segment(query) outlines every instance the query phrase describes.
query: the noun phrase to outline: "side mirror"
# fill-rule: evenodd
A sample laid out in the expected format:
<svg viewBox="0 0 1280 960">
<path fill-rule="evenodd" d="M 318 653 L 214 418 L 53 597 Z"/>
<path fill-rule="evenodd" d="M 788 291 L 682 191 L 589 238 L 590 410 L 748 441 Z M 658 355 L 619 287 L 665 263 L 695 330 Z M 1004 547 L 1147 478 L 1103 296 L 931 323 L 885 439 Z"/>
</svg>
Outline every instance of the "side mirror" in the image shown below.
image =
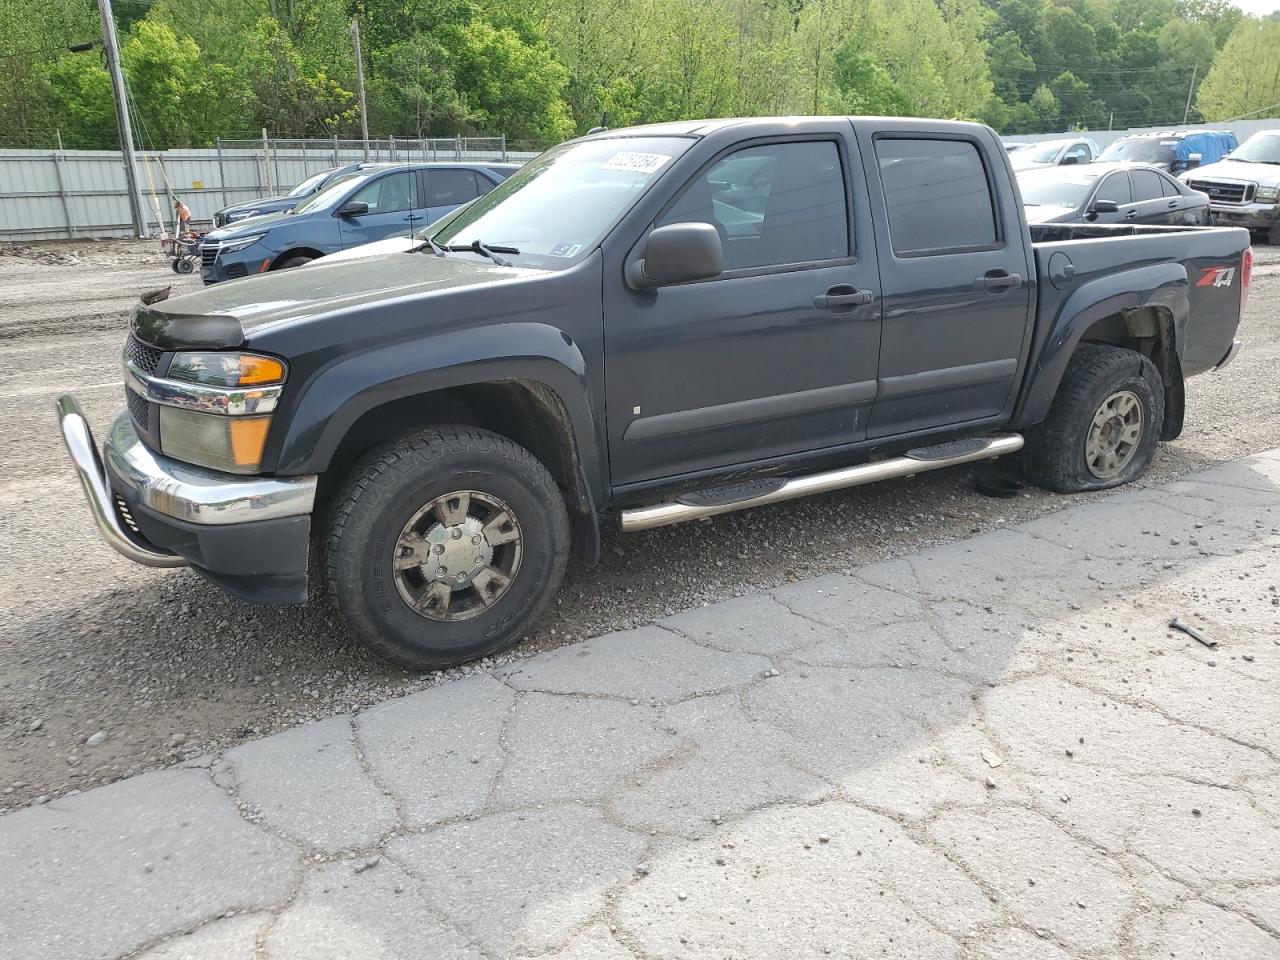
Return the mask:
<svg viewBox="0 0 1280 960">
<path fill-rule="evenodd" d="M 1202 154 L 1194 153 L 1188 156 L 1185 167 L 1186 170 L 1197 168 L 1202 164 Z"/>
<path fill-rule="evenodd" d="M 1091 212 L 1096 213 L 1118 213 L 1121 205 L 1116 201 L 1102 199 L 1104 200 L 1095 200 L 1091 207 Z"/>
<path fill-rule="evenodd" d="M 337 215 L 344 217 L 351 217 L 364 215 L 369 213 L 369 207 L 368 203 L 357 201 L 347 201 L 338 208 Z"/>
<path fill-rule="evenodd" d="M 644 259 L 635 260 L 627 267 L 627 281 L 635 290 L 646 290 L 716 277 L 723 272 L 723 246 L 717 229 L 710 224 L 701 222 L 682 222 L 656 228 L 648 234 Z"/>
<path fill-rule="evenodd" d="M 1060 165 L 1074 165 L 1080 163 L 1080 158 L 1076 155 L 1068 155 L 1061 160 Z"/>
</svg>

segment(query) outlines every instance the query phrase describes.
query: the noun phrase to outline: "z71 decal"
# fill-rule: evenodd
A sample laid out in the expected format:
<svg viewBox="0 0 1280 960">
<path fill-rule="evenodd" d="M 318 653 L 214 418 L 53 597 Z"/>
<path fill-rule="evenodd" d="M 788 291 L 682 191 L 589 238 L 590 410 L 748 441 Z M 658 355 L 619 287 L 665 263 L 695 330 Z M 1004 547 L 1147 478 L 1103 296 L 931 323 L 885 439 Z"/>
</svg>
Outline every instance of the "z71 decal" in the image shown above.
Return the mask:
<svg viewBox="0 0 1280 960">
<path fill-rule="evenodd" d="M 1202 268 L 1202 275 L 1196 285 L 1198 287 L 1226 287 L 1232 285 L 1236 272 L 1236 267 L 1216 266 L 1218 267 Z"/>
</svg>

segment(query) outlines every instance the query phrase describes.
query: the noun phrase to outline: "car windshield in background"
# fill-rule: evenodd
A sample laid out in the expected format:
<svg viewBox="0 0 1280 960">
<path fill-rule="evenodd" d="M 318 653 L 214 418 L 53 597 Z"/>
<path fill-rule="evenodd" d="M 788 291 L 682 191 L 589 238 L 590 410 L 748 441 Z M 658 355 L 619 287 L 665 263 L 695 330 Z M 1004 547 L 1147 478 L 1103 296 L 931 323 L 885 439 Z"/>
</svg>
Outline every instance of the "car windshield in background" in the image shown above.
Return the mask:
<svg viewBox="0 0 1280 960">
<path fill-rule="evenodd" d="M 302 197 L 308 195 L 318 188 L 321 183 L 332 174 L 332 170 L 327 170 L 309 177 L 303 181 L 286 195 L 290 197 Z"/>
<path fill-rule="evenodd" d="M 1073 176 L 1064 178 L 1056 168 L 1050 171 L 1029 172 L 1019 176 L 1018 183 L 1024 204 L 1028 206 L 1052 207 L 1075 209 L 1081 205 L 1097 180 L 1096 176 Z"/>
<path fill-rule="evenodd" d="M 1167 140 L 1143 139 L 1145 140 L 1118 141 L 1107 147 L 1097 159 L 1101 161 L 1118 161 L 1145 162 L 1157 164 L 1170 164 L 1177 158 L 1173 148 L 1177 141 Z"/>
<path fill-rule="evenodd" d="M 611 138 L 559 145 L 529 162 L 495 188 L 446 219 L 429 233 L 437 243 L 454 247 L 477 242 L 518 248 L 520 265 L 562 267 L 594 248 L 606 231 L 693 141 L 676 137 Z"/>
<path fill-rule="evenodd" d="M 352 173 L 338 178 L 333 181 L 321 191 L 305 199 L 293 208 L 292 213 L 300 214 L 327 207 L 333 203 L 342 196 L 359 181 L 367 180 L 373 174 L 360 174 Z"/>
<path fill-rule="evenodd" d="M 1065 143 L 1061 141 L 1051 141 L 1024 152 L 1023 157 L 1032 162 L 1045 164 L 1053 163 Z"/>
<path fill-rule="evenodd" d="M 1280 133 L 1265 133 L 1254 135 L 1230 155 L 1230 159 L 1249 162 L 1262 163 L 1280 164 Z"/>
</svg>

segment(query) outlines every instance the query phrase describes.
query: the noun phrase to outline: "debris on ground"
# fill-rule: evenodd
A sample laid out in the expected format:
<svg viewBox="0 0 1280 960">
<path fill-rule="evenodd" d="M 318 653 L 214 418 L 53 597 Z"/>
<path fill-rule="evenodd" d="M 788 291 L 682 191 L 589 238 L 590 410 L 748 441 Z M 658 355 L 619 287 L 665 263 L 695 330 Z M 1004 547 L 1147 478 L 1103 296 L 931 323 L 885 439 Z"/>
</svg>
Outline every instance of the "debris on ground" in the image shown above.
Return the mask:
<svg viewBox="0 0 1280 960">
<path fill-rule="evenodd" d="M 1213 649 L 1218 646 L 1218 642 L 1197 629 L 1176 618 L 1169 623 L 1171 629 L 1177 630 L 1187 634 L 1208 648 Z"/>
</svg>

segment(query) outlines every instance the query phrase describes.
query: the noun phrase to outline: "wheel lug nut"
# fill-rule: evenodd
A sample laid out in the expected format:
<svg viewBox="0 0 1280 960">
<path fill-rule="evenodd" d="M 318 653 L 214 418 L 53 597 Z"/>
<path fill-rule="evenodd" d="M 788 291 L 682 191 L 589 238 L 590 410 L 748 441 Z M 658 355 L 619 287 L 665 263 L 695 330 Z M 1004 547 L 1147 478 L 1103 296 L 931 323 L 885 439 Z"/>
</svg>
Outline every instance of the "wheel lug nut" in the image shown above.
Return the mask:
<svg viewBox="0 0 1280 960">
<path fill-rule="evenodd" d="M 458 573 L 456 577 L 457 581 L 461 583 L 466 580 L 466 573 Z"/>
<path fill-rule="evenodd" d="M 484 560 L 480 557 L 476 557 L 475 562 L 476 566 L 483 566 Z"/>
<path fill-rule="evenodd" d="M 452 538 L 456 540 L 462 538 L 462 531 L 458 528 L 454 528 L 451 533 Z"/>
<path fill-rule="evenodd" d="M 438 544 L 433 547 L 433 552 L 438 555 L 444 553 L 444 545 Z"/>
<path fill-rule="evenodd" d="M 478 534 L 472 537 L 472 543 L 475 545 L 479 545 L 481 542 L 481 538 Z"/>
<path fill-rule="evenodd" d="M 443 566 L 437 568 L 437 576 L 443 576 L 447 574 L 447 568 Z"/>
</svg>

